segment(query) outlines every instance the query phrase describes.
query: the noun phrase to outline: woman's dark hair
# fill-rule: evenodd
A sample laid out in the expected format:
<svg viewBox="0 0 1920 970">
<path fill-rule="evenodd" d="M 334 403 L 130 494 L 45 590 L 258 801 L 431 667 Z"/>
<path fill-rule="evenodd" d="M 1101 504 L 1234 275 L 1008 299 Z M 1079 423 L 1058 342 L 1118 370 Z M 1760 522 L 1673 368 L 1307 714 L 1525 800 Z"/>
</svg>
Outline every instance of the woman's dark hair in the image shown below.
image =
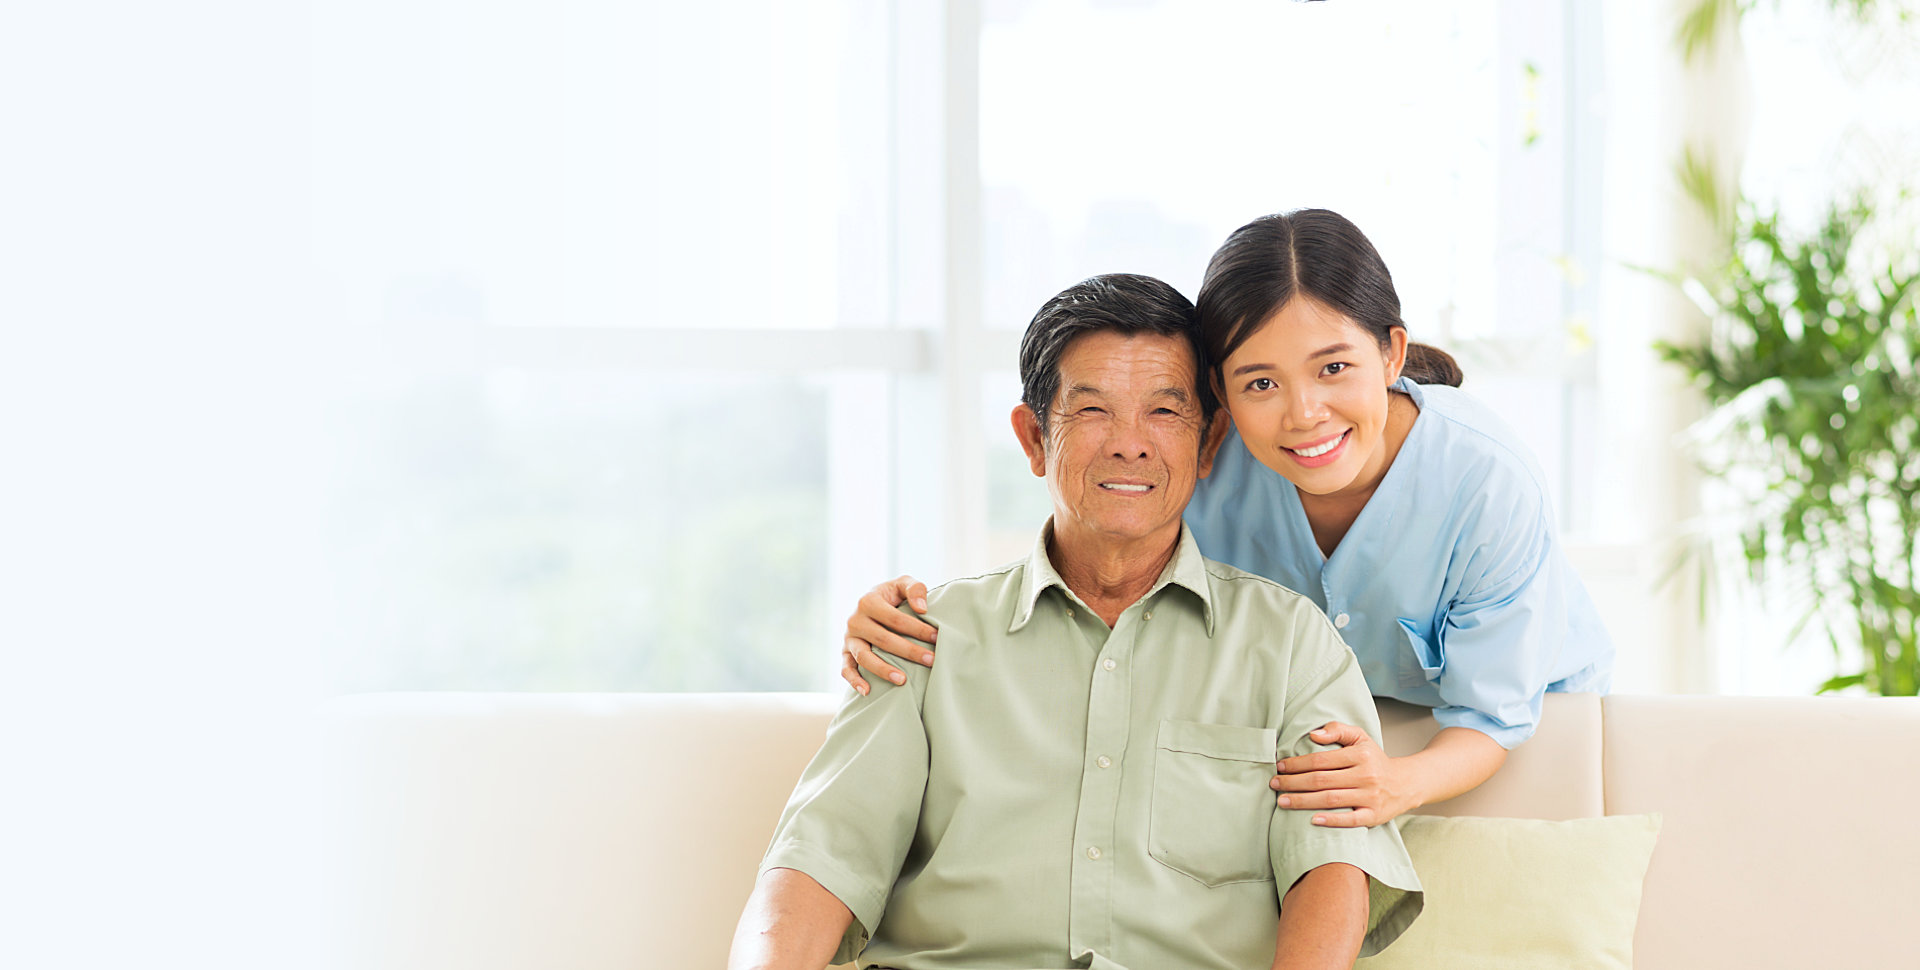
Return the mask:
<svg viewBox="0 0 1920 970">
<path fill-rule="evenodd" d="M 1225 361 L 1273 315 L 1298 295 L 1310 298 L 1344 315 L 1368 331 L 1384 349 L 1390 346 L 1392 328 L 1405 328 L 1390 272 L 1374 247 L 1354 223 L 1327 209 L 1304 209 L 1260 218 L 1233 232 L 1212 257 L 1202 283 L 1197 304 L 1201 334 L 1212 374 L 1217 377 Z M 1409 342 L 1402 374 L 1419 383 L 1461 385 L 1463 373 L 1448 353 L 1427 345 Z"/>
<path fill-rule="evenodd" d="M 1193 304 L 1173 287 L 1153 277 L 1133 274 L 1106 274 L 1081 281 L 1050 299 L 1033 317 L 1022 339 L 1019 362 L 1023 402 L 1033 411 L 1043 432 L 1047 429 L 1051 410 L 1060 388 L 1060 362 L 1069 344 L 1085 334 L 1108 331 L 1129 335 L 1147 333 L 1176 337 L 1186 342 L 1194 362 L 1196 392 L 1204 421 L 1210 421 L 1218 405 L 1212 391 Z"/>
</svg>

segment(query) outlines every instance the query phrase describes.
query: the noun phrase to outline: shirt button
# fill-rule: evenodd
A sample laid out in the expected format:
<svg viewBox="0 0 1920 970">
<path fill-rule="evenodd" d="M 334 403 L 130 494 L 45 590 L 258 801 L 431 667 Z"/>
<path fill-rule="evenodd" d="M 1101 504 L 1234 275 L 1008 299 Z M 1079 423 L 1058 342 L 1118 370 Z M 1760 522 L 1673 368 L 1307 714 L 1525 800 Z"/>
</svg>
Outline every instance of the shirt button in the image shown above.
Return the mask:
<svg viewBox="0 0 1920 970">
<path fill-rule="evenodd" d="M 1109 757 L 1103 755 L 1096 758 L 1096 764 L 1103 769 L 1110 767 L 1112 762 Z"/>
<path fill-rule="evenodd" d="M 1086 850 L 1086 856 L 1091 860 L 1098 860 L 1101 856 L 1101 851 L 1098 847 L 1090 846 Z"/>
<path fill-rule="evenodd" d="M 1111 671 L 1115 670 L 1117 665 L 1114 659 L 1108 658 L 1103 661 L 1104 670 Z"/>
<path fill-rule="evenodd" d="M 1343 612 L 1339 614 L 1335 617 L 1333 622 L 1337 629 L 1343 629 L 1347 627 L 1349 623 L 1349 615 Z"/>
<path fill-rule="evenodd" d="M 1152 611 L 1146 611 L 1144 614 L 1144 620 L 1150 621 L 1153 617 Z"/>
<path fill-rule="evenodd" d="M 1074 611 L 1070 608 L 1065 611 L 1067 618 L 1074 618 Z"/>
</svg>

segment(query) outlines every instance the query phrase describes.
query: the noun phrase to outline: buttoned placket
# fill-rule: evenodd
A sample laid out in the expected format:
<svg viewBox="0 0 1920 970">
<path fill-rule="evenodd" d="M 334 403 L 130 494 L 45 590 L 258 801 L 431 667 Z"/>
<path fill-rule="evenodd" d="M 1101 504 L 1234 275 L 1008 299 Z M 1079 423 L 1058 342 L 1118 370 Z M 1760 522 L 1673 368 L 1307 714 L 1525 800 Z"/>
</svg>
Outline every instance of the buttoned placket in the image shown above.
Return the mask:
<svg viewBox="0 0 1920 970">
<path fill-rule="evenodd" d="M 1334 565 L 1331 558 L 1322 567 L 1320 576 L 1321 582 L 1322 600 L 1325 605 L 1325 612 L 1336 629 L 1344 632 L 1350 623 L 1351 617 L 1346 611 L 1344 598 L 1338 599 L 1334 595 L 1332 574 Z"/>
<path fill-rule="evenodd" d="M 1142 632 L 1152 628 L 1146 603 L 1151 594 L 1122 613 L 1110 633 L 1104 631 L 1104 625 L 1094 616 L 1068 620 L 1097 646 L 1088 707 L 1082 774 L 1076 818 L 1069 915 L 1069 952 L 1111 953 L 1112 936 L 1114 848 L 1122 777 L 1131 721 L 1131 684 L 1134 655 Z M 1105 632 L 1104 641 L 1094 639 Z"/>
</svg>

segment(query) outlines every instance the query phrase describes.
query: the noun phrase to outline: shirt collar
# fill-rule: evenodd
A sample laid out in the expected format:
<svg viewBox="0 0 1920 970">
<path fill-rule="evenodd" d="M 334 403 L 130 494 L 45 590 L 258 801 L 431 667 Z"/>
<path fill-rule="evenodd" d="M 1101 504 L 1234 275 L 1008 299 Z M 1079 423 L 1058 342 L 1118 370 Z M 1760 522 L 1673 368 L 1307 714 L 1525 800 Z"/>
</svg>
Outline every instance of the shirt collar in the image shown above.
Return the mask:
<svg viewBox="0 0 1920 970">
<path fill-rule="evenodd" d="M 1206 563 L 1188 526 L 1182 521 L 1174 556 L 1141 601 L 1149 600 L 1169 584 L 1181 586 L 1196 595 L 1201 603 L 1207 636 L 1212 637 L 1214 630 L 1214 612 Z M 1053 531 L 1051 517 L 1040 532 L 1028 560 L 1009 633 L 1017 632 L 1029 622 L 1038 599 L 1048 587 L 1057 587 L 1072 600 L 1079 601 L 1051 563 L 1047 550 Z"/>
</svg>

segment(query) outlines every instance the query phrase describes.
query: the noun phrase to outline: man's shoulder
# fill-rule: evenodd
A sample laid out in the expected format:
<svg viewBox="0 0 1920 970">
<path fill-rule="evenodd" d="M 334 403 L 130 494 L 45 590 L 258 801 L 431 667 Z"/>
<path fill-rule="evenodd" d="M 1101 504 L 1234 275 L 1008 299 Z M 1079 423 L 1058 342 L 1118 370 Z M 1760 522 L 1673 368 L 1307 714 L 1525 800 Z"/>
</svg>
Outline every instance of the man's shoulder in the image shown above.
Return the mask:
<svg viewBox="0 0 1920 970">
<path fill-rule="evenodd" d="M 1314 650 L 1327 645 L 1338 645 L 1338 652 L 1347 653 L 1344 641 L 1329 618 L 1310 597 L 1273 580 L 1215 560 L 1204 560 L 1211 587 L 1218 627 L 1224 634 L 1244 638 L 1251 649 L 1297 654 L 1302 650 Z M 1282 631 L 1291 631 L 1293 635 L 1274 635 Z"/>
<path fill-rule="evenodd" d="M 949 580 L 930 588 L 928 594 L 928 615 L 920 617 L 939 629 L 944 623 L 982 614 L 997 615 L 1005 612 L 1023 588 L 1029 560 L 1023 558 L 978 573 Z M 897 608 L 907 612 L 910 608 L 903 603 Z"/>
<path fill-rule="evenodd" d="M 949 580 L 929 589 L 929 598 L 961 598 L 996 595 L 1008 587 L 1017 588 L 1023 579 L 1028 562 L 1026 556 L 981 572 Z"/>
<path fill-rule="evenodd" d="M 1310 598 L 1276 581 L 1216 560 L 1202 558 L 1216 596 L 1232 597 L 1236 605 L 1247 607 L 1269 606 L 1274 609 L 1291 610 L 1304 607 L 1317 613 L 1318 609 Z"/>
</svg>

